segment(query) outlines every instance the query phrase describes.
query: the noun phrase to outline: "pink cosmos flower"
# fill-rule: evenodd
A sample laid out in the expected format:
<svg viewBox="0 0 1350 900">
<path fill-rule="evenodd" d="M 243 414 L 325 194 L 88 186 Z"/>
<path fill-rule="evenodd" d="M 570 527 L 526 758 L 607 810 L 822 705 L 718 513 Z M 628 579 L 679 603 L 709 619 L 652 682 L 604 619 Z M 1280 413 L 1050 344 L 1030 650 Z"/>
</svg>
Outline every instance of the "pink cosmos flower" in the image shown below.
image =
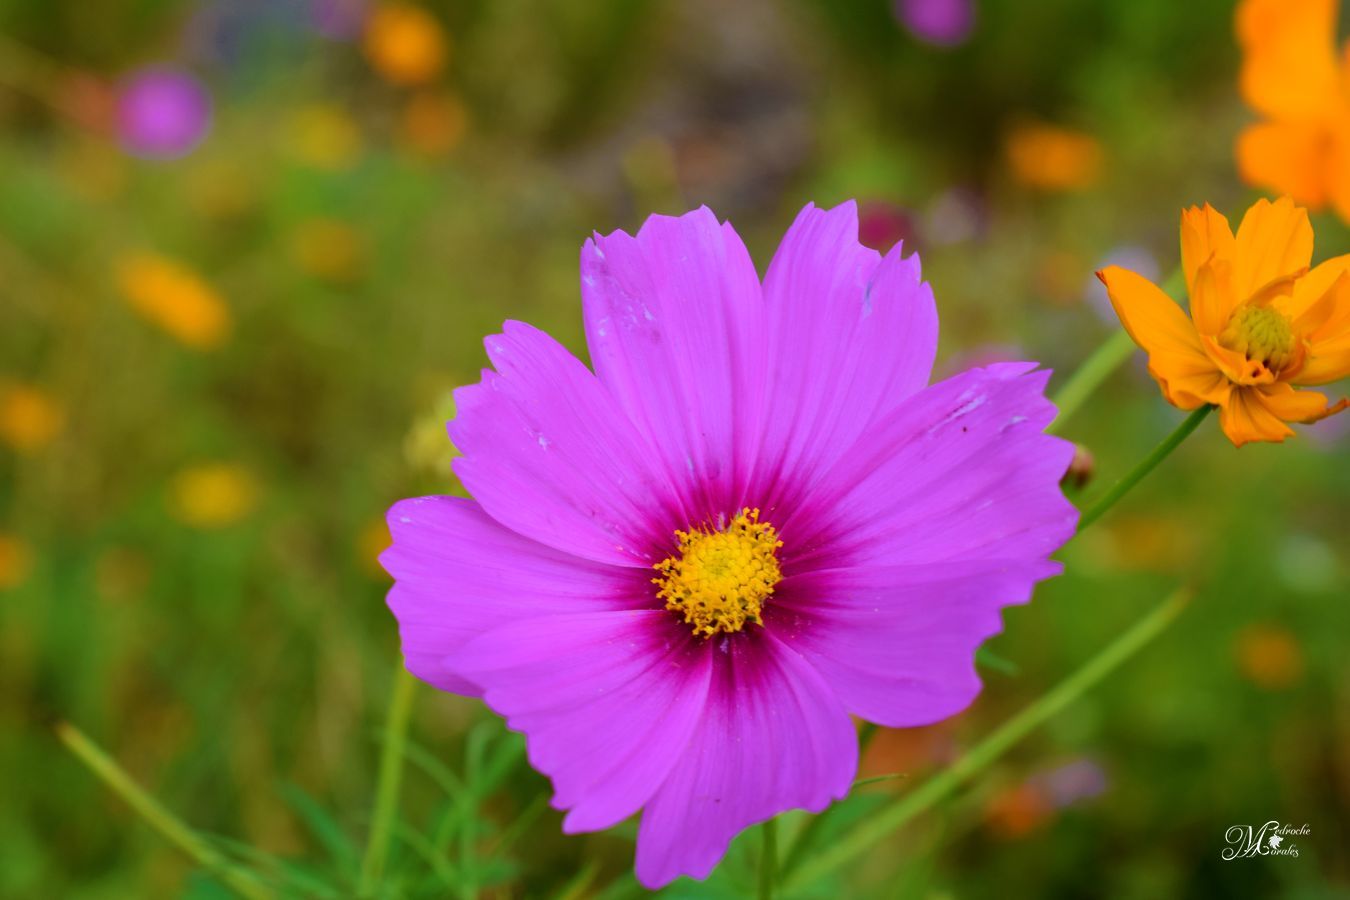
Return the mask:
<svg viewBox="0 0 1350 900">
<path fill-rule="evenodd" d="M 133 155 L 155 159 L 175 159 L 192 151 L 202 141 L 210 127 L 212 105 L 210 95 L 195 78 L 185 72 L 173 68 L 158 66 L 139 70 L 123 85 L 118 100 L 118 131 L 124 148 Z"/>
<path fill-rule="evenodd" d="M 388 514 L 394 543 L 381 560 L 397 581 L 389 594 L 410 672 L 443 690 L 481 698 L 527 739 L 530 763 L 551 779 L 567 833 L 604 829 L 640 811 L 636 874 L 648 888 L 710 873 L 736 832 L 790 808 L 818 811 L 847 793 L 855 775 L 858 745 L 850 714 L 890 727 L 929 724 L 964 710 L 981 688 L 972 660 L 976 646 L 1001 629 L 1000 608 L 1028 600 L 1035 582 L 1060 571 L 1048 557 L 1073 532 L 1077 514 L 1057 488 L 1074 452 L 1071 444 L 1042 433 L 1054 412 L 1034 363 L 998 363 L 928 386 L 939 329 L 934 301 L 916 257 L 874 252 L 858 244 L 856 207 L 851 203 L 828 211 L 809 206 L 796 218 L 761 282 L 739 236 L 705 208 L 674 218 L 653 215 L 637 234 L 596 235 L 581 251 L 583 313 L 594 372 L 546 334 L 516 321 L 485 342 L 494 369 L 456 393 L 456 472 L 476 500 L 430 497 L 401 501 Z"/>
</svg>

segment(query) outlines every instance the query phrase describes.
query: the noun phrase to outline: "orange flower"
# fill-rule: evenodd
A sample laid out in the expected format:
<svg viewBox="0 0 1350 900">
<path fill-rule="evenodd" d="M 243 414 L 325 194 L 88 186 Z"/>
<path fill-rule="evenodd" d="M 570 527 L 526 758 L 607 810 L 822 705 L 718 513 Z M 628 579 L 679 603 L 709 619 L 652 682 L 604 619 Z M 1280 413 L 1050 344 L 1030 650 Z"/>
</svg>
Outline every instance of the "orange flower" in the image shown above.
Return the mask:
<svg viewBox="0 0 1350 900">
<path fill-rule="evenodd" d="M 466 130 L 467 118 L 465 107 L 454 95 L 422 92 L 410 99 L 404 109 L 401 122 L 401 136 L 406 145 L 413 151 L 426 156 L 439 156 L 453 149 L 461 140 Z"/>
<path fill-rule="evenodd" d="M 0 441 L 25 454 L 36 453 L 51 443 L 64 427 L 65 413 L 59 402 L 46 391 L 31 385 L 0 383 Z"/>
<path fill-rule="evenodd" d="M 396 2 L 377 6 L 367 21 L 364 38 L 364 50 L 373 68 L 390 83 L 400 86 L 412 86 L 426 83 L 435 78 L 443 68 L 448 51 L 447 39 L 437 19 L 421 7 Z"/>
<path fill-rule="evenodd" d="M 1294 433 L 1285 422 L 1312 422 L 1347 408 L 1350 399 L 1329 406 L 1324 394 L 1295 390 L 1293 385 L 1321 385 L 1350 374 L 1350 254 L 1336 257 L 1309 270 L 1314 235 L 1306 211 L 1284 197 L 1273 204 L 1263 199 L 1248 209 L 1235 238 L 1226 219 L 1209 205 L 1187 209 L 1181 215 L 1181 257 L 1190 299 L 1190 318 L 1162 290 L 1137 274 L 1113 265 L 1099 272 L 1118 316 L 1134 341 L 1149 354 L 1149 369 L 1170 404 L 1189 411 L 1210 403 L 1219 407 L 1222 429 L 1237 447 L 1251 441 L 1281 441 Z"/>
<path fill-rule="evenodd" d="M 200 350 L 209 350 L 222 344 L 228 335 L 231 325 L 229 309 L 217 293 L 193 271 L 173 261 L 155 254 L 145 253 L 130 256 L 120 261 L 118 278 L 123 295 L 132 308 L 146 320 L 158 326 L 188 347 Z"/>
<path fill-rule="evenodd" d="M 1237 140 L 1237 161 L 1241 177 L 1249 183 L 1290 195 L 1297 202 L 1318 209 L 1330 204 L 1343 219 L 1350 222 L 1350 48 L 1338 59 L 1336 43 L 1336 0 L 1244 0 L 1237 10 L 1237 32 L 1243 55 L 1239 86 L 1246 103 L 1267 119 L 1248 127 Z"/>
<path fill-rule="evenodd" d="M 1083 132 L 1047 124 L 1023 124 L 1009 133 L 1005 149 L 1009 165 L 1015 178 L 1026 186 L 1047 191 L 1071 191 L 1083 189 L 1093 184 L 1100 175 L 1103 154 L 1100 143 L 1092 136 Z"/>
<path fill-rule="evenodd" d="M 32 568 L 32 550 L 27 542 L 15 535 L 0 532 L 0 590 L 7 590 L 17 587 L 23 583 Z"/>
</svg>

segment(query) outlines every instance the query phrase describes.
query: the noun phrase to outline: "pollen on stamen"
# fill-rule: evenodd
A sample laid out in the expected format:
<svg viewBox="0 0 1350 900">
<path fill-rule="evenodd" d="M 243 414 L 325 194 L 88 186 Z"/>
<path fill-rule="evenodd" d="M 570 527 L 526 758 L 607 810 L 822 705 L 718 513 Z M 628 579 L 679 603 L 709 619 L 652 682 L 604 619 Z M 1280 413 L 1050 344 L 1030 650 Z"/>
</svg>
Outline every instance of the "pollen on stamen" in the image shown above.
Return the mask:
<svg viewBox="0 0 1350 900">
<path fill-rule="evenodd" d="M 707 638 L 742 631 L 748 621 L 762 625 L 763 605 L 782 577 L 776 551 L 783 546 L 771 524 L 759 522 L 759 510 L 745 507 L 723 528 L 716 530 L 705 527 L 675 532 L 679 545 L 677 552 L 654 566 L 661 576 L 651 579 L 659 588 L 657 596 L 665 602 L 666 609 L 679 613 L 695 634 Z"/>
</svg>

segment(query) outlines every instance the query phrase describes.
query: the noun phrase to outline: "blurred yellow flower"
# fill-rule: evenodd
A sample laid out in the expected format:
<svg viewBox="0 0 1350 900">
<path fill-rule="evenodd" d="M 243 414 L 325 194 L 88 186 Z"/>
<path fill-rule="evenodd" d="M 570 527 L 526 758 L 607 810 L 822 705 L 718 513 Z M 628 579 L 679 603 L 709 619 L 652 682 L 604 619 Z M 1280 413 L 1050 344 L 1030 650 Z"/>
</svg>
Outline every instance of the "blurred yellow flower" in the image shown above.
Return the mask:
<svg viewBox="0 0 1350 900">
<path fill-rule="evenodd" d="M 1350 44 L 1337 58 L 1337 0 L 1243 0 L 1236 13 L 1237 32 L 1243 58 L 1240 79 L 1241 94 L 1249 106 L 1266 119 L 1245 129 L 1238 138 L 1236 150 L 1239 173 L 1247 183 L 1289 195 L 1294 201 L 1318 210 L 1330 204 L 1342 219 L 1350 223 Z"/>
<path fill-rule="evenodd" d="M 334 219 L 318 218 L 302 222 L 294 232 L 292 247 L 296 264 L 306 273 L 321 280 L 339 283 L 347 283 L 356 280 L 363 272 L 365 260 L 365 245 L 361 234 L 348 224 Z"/>
<path fill-rule="evenodd" d="M 341 171 L 351 168 L 360 158 L 363 148 L 363 139 L 358 125 L 346 111 L 333 104 L 316 104 L 299 109 L 292 118 L 290 128 L 290 146 L 295 156 L 308 165 L 328 171 Z"/>
<path fill-rule="evenodd" d="M 1210 403 L 1219 407 L 1222 430 L 1237 447 L 1252 441 L 1281 442 L 1293 433 L 1286 422 L 1313 422 L 1348 408 L 1350 399 L 1330 404 L 1322 393 L 1294 390 L 1294 385 L 1323 385 L 1350 375 L 1350 254 L 1333 258 L 1310 270 L 1314 236 L 1306 211 L 1284 198 L 1274 204 L 1261 199 L 1247 211 L 1235 237 L 1226 219 L 1211 207 L 1185 209 L 1181 219 L 1181 257 L 1190 299 L 1190 317 L 1159 288 L 1138 274 L 1114 265 L 1098 272 L 1118 316 L 1135 342 L 1149 354 L 1149 369 L 1170 404 L 1189 411 Z"/>
<path fill-rule="evenodd" d="M 1275 690 L 1290 687 L 1302 677 L 1304 666 L 1300 646 L 1293 634 L 1281 627 L 1267 624 L 1255 624 L 1246 628 L 1237 635 L 1234 645 L 1234 653 L 1240 673 L 1249 681 L 1264 689 Z"/>
<path fill-rule="evenodd" d="M 0 533 L 0 590 L 12 589 L 22 584 L 29 574 L 32 564 L 32 551 L 27 542 L 14 534 Z"/>
<path fill-rule="evenodd" d="M 452 391 L 445 390 L 430 410 L 415 419 L 404 441 L 404 455 L 411 468 L 451 480 L 458 484 L 453 472 L 452 463 L 459 453 L 448 437 L 446 423 L 455 418 L 455 408 Z"/>
<path fill-rule="evenodd" d="M 133 309 L 145 319 L 161 328 L 185 345 L 198 350 L 212 349 L 220 345 L 227 337 L 231 326 L 230 310 L 220 296 L 193 271 L 171 260 L 153 253 L 139 253 L 123 258 L 118 270 L 118 280 L 124 296 Z"/>
<path fill-rule="evenodd" d="M 410 99 L 404 108 L 401 123 L 401 136 L 405 145 L 414 152 L 427 156 L 437 156 L 445 154 L 459 144 L 466 130 L 467 124 L 466 110 L 458 97 L 448 94 L 426 92 L 417 94 Z"/>
<path fill-rule="evenodd" d="M 367 21 L 364 37 L 364 51 L 373 68 L 390 83 L 401 86 L 411 86 L 428 82 L 442 71 L 448 52 L 448 41 L 438 20 L 421 7 L 403 3 L 388 3 L 376 7 Z"/>
<path fill-rule="evenodd" d="M 18 452 L 27 454 L 39 451 L 51 443 L 62 430 L 65 420 L 65 413 L 60 403 L 46 391 L 34 386 L 22 384 L 0 384 L 0 440 Z"/>
<path fill-rule="evenodd" d="M 217 462 L 200 465 L 183 470 L 174 477 L 171 488 L 170 507 L 176 519 L 190 526 L 205 529 L 219 528 L 238 522 L 254 510 L 259 498 L 259 486 L 251 472 L 238 464 Z"/>
<path fill-rule="evenodd" d="M 1013 129 L 1008 135 L 1005 148 L 1008 163 L 1015 178 L 1024 185 L 1046 191 L 1072 191 L 1088 187 L 1098 179 L 1103 161 L 1102 147 L 1096 138 L 1083 132 L 1047 124 L 1024 124 Z"/>
</svg>

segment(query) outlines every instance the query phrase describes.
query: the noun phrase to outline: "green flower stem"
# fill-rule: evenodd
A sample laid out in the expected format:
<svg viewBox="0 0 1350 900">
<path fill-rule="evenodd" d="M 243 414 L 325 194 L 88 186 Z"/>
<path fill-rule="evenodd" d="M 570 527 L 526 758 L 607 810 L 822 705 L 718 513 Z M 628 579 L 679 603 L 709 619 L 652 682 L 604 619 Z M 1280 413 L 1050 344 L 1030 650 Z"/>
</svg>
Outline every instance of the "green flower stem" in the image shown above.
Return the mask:
<svg viewBox="0 0 1350 900">
<path fill-rule="evenodd" d="M 250 900 L 267 900 L 274 895 L 251 871 L 232 862 L 211 843 L 178 818 L 135 782 L 133 778 L 81 731 L 70 723 L 60 722 L 55 727 L 56 736 L 86 767 L 123 800 L 151 827 L 167 840 L 181 849 L 199 865 L 210 872 L 239 895 Z"/>
<path fill-rule="evenodd" d="M 808 885 L 867 852 L 870 848 L 949 796 L 996 760 L 1019 741 L 1092 688 L 1164 630 L 1180 613 L 1189 599 L 1189 592 L 1183 590 L 1174 594 L 1136 623 L 1074 673 L 990 734 L 958 761 L 857 826 L 820 854 L 807 862 L 785 884 L 789 889 Z"/>
<path fill-rule="evenodd" d="M 761 865 L 759 889 L 758 896 L 760 900 L 772 900 L 776 883 L 778 863 L 777 840 L 777 822 L 775 818 L 769 818 L 761 827 L 763 842 L 761 854 Z"/>
<path fill-rule="evenodd" d="M 1214 407 L 1206 404 L 1193 412 L 1147 456 L 1100 498 L 1081 514 L 1077 530 L 1079 534 L 1098 519 L 1147 475 L 1194 431 Z"/>
<path fill-rule="evenodd" d="M 1133 354 L 1136 345 L 1124 329 L 1116 332 L 1097 348 L 1069 378 L 1052 399 L 1059 412 L 1047 428 L 1047 432 L 1054 434 L 1061 431 L 1065 423 L 1090 397 L 1111 374 Z M 1178 267 L 1162 286 L 1163 291 L 1174 298 L 1185 287 L 1182 269 Z"/>
<path fill-rule="evenodd" d="M 389 715 L 385 725 L 371 828 L 358 882 L 357 892 L 360 897 L 372 896 L 379 884 L 387 858 L 397 812 L 407 735 L 417 683 L 413 677 L 400 665 L 395 677 Z"/>
<path fill-rule="evenodd" d="M 1047 433 L 1057 433 L 1062 429 L 1064 422 L 1074 414 L 1109 376 L 1134 353 L 1135 345 L 1128 333 L 1122 329 L 1116 332 L 1094 351 L 1051 399 L 1057 409 L 1057 415 L 1047 427 Z"/>
</svg>

